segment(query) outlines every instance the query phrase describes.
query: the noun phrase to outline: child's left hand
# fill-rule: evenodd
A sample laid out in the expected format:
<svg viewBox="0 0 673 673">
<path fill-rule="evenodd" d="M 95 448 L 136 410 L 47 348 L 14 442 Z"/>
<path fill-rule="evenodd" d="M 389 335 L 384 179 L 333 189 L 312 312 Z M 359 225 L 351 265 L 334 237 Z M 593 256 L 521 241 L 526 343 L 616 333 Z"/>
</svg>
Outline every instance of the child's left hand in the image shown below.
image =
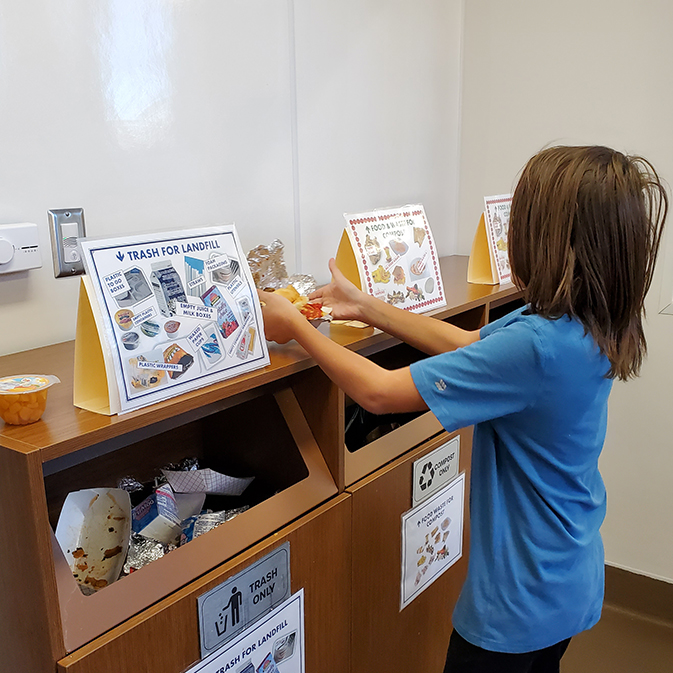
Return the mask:
<svg viewBox="0 0 673 673">
<path fill-rule="evenodd" d="M 284 344 L 293 339 L 301 325 L 306 324 L 306 319 L 288 299 L 276 293 L 257 290 L 262 308 L 266 339 L 280 344 Z"/>
</svg>

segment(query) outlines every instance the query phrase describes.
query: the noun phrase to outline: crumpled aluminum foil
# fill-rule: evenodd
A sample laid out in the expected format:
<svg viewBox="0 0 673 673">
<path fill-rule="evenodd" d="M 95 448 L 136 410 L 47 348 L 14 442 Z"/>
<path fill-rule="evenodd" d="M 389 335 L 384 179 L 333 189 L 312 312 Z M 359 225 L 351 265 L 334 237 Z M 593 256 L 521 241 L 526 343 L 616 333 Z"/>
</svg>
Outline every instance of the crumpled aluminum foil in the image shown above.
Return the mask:
<svg viewBox="0 0 673 673">
<path fill-rule="evenodd" d="M 138 480 L 131 476 L 126 476 L 128 477 L 123 477 L 118 480 L 117 488 L 127 491 L 128 493 L 132 493 L 142 491 L 144 488 L 143 484 L 138 481 Z"/>
<path fill-rule="evenodd" d="M 162 468 L 163 470 L 172 471 L 195 471 L 201 468 L 197 457 L 185 457 L 177 463 L 172 463 L 167 465 Z"/>
<path fill-rule="evenodd" d="M 155 477 L 146 484 L 141 483 L 134 476 L 128 476 L 120 478 L 117 484 L 117 488 L 127 491 L 130 494 L 142 491 L 146 488 L 150 486 L 155 489 L 168 482 L 163 473 Z M 197 457 L 185 457 L 177 463 L 172 463 L 163 467 L 164 470 L 175 471 L 192 471 L 200 469 L 199 461 Z"/>
<path fill-rule="evenodd" d="M 317 289 L 317 282 L 312 275 L 296 273 L 288 277 L 287 271 L 284 260 L 284 245 L 279 239 L 275 239 L 270 246 L 260 245 L 250 251 L 247 256 L 248 262 L 256 287 L 260 289 L 277 289 L 292 285 L 300 295 L 307 296 Z"/>
<path fill-rule="evenodd" d="M 279 239 L 275 239 L 270 246 L 260 245 L 249 251 L 247 259 L 254 282 L 258 289 L 264 289 L 269 288 L 274 289 L 285 287 L 288 283 L 288 276 L 283 257 L 284 245 Z"/>
<path fill-rule="evenodd" d="M 306 274 L 293 274 L 288 279 L 288 283 L 294 287 L 300 295 L 308 296 L 317 289 L 317 282 L 313 276 Z"/>
<path fill-rule="evenodd" d="M 181 541 L 181 545 L 186 543 L 226 522 L 231 520 L 241 513 L 249 509 L 248 505 L 243 507 L 214 512 L 210 512 L 191 517 L 182 522 L 183 534 Z"/>
<path fill-rule="evenodd" d="M 160 474 L 154 477 L 153 484 L 154 490 L 168 483 L 168 481 L 164 473 L 164 470 L 169 471 L 195 471 L 201 468 L 197 457 L 186 457 L 175 463 L 171 463 L 164 466 L 163 467 Z"/>
<path fill-rule="evenodd" d="M 162 557 L 177 547 L 173 545 L 165 545 L 155 540 L 143 536 L 139 534 L 133 533 L 130 540 L 127 556 L 123 569 L 123 573 L 127 575 Z"/>
</svg>

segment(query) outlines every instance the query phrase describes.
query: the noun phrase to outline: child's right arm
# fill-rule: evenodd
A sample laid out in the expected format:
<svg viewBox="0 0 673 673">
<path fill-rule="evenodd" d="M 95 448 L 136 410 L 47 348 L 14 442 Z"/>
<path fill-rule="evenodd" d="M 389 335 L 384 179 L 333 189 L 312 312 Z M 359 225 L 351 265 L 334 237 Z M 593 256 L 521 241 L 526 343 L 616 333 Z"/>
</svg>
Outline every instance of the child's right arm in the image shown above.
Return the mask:
<svg viewBox="0 0 673 673">
<path fill-rule="evenodd" d="M 479 331 L 467 331 L 445 322 L 439 320 L 400 309 L 364 293 L 346 279 L 336 265 L 335 259 L 330 259 L 329 266 L 332 276 L 331 283 L 318 290 L 310 296 L 310 300 L 317 300 L 332 308 L 332 314 L 335 319 L 357 319 L 400 339 L 427 354 L 434 355 L 453 350 L 479 340 Z"/>
<path fill-rule="evenodd" d="M 428 408 L 418 391 L 412 378 L 409 367 L 391 370 L 386 369 L 355 352 L 336 343 L 319 330 L 315 329 L 287 299 L 278 293 L 258 291 L 263 307 L 265 336 L 269 340 L 282 344 L 294 339 L 303 347 L 334 383 L 363 408 L 375 414 L 422 411 Z"/>
</svg>

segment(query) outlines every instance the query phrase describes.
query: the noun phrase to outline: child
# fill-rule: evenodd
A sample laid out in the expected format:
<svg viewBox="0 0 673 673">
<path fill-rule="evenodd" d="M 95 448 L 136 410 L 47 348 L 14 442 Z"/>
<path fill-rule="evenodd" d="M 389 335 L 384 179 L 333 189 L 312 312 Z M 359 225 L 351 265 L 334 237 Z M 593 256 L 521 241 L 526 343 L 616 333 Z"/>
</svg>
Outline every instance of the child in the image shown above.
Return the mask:
<svg viewBox="0 0 673 673">
<path fill-rule="evenodd" d="M 555 673 L 571 637 L 597 623 L 602 608 L 604 559 L 599 529 L 605 514 L 606 496 L 597 465 L 606 430 L 608 397 L 613 379 L 626 380 L 638 374 L 646 348 L 642 325 L 645 296 L 650 284 L 669 202 L 654 168 L 642 158 L 630 157 L 604 147 L 556 147 L 543 150 L 528 162 L 514 192 L 510 218 L 509 253 L 514 282 L 524 293 L 526 306 L 472 333 L 432 318 L 402 311 L 362 293 L 344 278 L 331 259 L 332 282 L 311 297 L 333 307 L 334 318 L 359 318 L 434 356 L 391 372 L 333 342 L 312 327 L 284 298 L 263 294 L 266 338 L 283 343 L 295 338 L 334 382 L 364 408 L 378 414 L 430 409 L 448 431 L 474 424 L 470 506 L 472 535 L 467 578 L 453 614 L 453 630 L 444 673 Z"/>
</svg>

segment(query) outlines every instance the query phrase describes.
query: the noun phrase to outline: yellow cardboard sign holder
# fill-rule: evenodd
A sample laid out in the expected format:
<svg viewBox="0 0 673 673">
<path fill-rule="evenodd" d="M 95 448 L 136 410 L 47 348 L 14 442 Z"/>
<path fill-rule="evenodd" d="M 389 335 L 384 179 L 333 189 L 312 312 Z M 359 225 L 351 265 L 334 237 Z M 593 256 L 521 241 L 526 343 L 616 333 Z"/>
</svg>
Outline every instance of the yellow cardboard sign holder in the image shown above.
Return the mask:
<svg viewBox="0 0 673 673">
<path fill-rule="evenodd" d="M 339 244 L 335 258 L 337 266 L 344 276 L 355 285 L 358 289 L 362 290 L 362 285 L 359 271 L 355 255 L 346 229 L 344 229 Z"/>
<path fill-rule="evenodd" d="M 509 225 L 509 215 L 511 206 L 512 196 L 508 194 L 488 197 L 484 197 L 485 209 L 480 218 L 474 238 L 468 264 L 468 283 L 494 285 L 501 283 L 511 282 L 511 271 L 509 265 L 507 241 Z"/>
<path fill-rule="evenodd" d="M 102 325 L 102 315 L 97 321 L 93 310 L 97 306 L 90 277 L 85 275 L 81 277 L 76 328 L 73 403 L 77 407 L 101 414 L 112 415 L 119 412 L 119 403 L 111 355 L 105 338 L 99 334 L 98 325 Z"/>
<path fill-rule="evenodd" d="M 498 274 L 494 257 L 492 253 L 486 229 L 484 213 L 482 213 L 473 241 L 468 263 L 468 283 L 494 285 L 499 283 Z"/>
</svg>

